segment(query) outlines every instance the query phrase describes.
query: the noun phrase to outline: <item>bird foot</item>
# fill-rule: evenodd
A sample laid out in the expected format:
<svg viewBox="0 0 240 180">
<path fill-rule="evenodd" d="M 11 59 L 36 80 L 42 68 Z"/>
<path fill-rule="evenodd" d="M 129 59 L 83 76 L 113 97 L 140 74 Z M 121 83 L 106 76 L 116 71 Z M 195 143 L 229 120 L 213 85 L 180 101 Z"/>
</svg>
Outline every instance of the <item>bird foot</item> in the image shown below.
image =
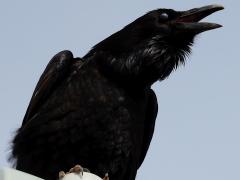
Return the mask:
<svg viewBox="0 0 240 180">
<path fill-rule="evenodd" d="M 74 167 L 69 170 L 69 173 L 73 173 L 80 174 L 80 172 L 83 176 L 83 172 L 90 172 L 87 168 L 83 168 L 83 167 L 79 165 L 75 165 Z"/>
<path fill-rule="evenodd" d="M 102 180 L 109 180 L 109 176 L 108 173 L 106 173 Z"/>
<path fill-rule="evenodd" d="M 59 174 L 59 179 L 61 179 L 67 174 L 71 173 L 75 173 L 79 175 L 79 174 L 83 175 L 83 172 L 90 172 L 87 168 L 83 168 L 83 167 L 79 165 L 75 165 L 74 167 L 69 170 L 69 171 L 65 173 L 64 171 L 60 171 Z"/>
</svg>

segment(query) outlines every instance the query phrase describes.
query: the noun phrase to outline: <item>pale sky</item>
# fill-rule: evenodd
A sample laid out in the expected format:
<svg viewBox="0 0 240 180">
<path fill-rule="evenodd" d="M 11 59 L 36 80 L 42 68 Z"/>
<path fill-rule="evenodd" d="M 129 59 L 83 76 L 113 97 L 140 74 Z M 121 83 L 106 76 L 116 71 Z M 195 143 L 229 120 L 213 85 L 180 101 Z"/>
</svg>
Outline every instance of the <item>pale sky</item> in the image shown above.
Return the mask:
<svg viewBox="0 0 240 180">
<path fill-rule="evenodd" d="M 44 0 L 40 1 L 27 0 L 15 1 L 11 0 L 5 1 L 1 0 L 0 11 L 0 50 L 1 54 L 0 69 L 0 167 L 11 166 L 7 162 L 9 143 L 16 129 L 21 123 L 34 88 L 40 76 L 51 57 L 61 50 L 69 49 L 77 56 L 82 57 L 93 45 L 117 31 L 138 17 L 151 10 L 159 8 L 173 8 L 179 10 L 186 10 L 192 8 L 215 3 L 224 5 L 226 9 L 210 16 L 207 20 L 211 22 L 216 22 L 222 24 L 223 28 L 203 33 L 197 38 L 191 55 L 188 59 L 185 67 L 181 67 L 166 80 L 155 84 L 154 89 L 158 97 L 159 111 L 154 137 L 146 158 L 138 173 L 137 180 L 155 179 L 172 180 L 240 180 L 240 174 L 240 76 L 239 39 L 240 26 L 239 21 L 240 13 L 239 9 L 240 1 L 226 0 L 213 1 L 205 0 L 185 0 L 181 1 L 177 0 L 166 1 L 154 0 L 126 0 L 116 1 L 106 0 L 96 1 L 90 0 L 86 1 L 74 0 L 69 1 L 55 0 L 48 1 Z"/>
</svg>

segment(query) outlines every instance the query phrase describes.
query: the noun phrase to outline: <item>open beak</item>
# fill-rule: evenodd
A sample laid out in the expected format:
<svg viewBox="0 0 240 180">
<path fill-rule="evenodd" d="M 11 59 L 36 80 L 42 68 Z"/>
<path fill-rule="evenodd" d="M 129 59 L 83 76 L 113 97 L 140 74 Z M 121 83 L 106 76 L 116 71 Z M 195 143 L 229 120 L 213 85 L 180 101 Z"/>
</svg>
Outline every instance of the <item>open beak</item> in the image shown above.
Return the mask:
<svg viewBox="0 0 240 180">
<path fill-rule="evenodd" d="M 209 30 L 210 30 L 222 27 L 221 25 L 213 23 L 203 22 L 199 22 L 199 21 L 213 13 L 217 11 L 225 9 L 224 8 L 224 7 L 220 5 L 208 5 L 210 6 L 206 6 L 199 8 L 195 8 L 187 11 L 183 11 L 181 15 L 174 21 L 174 25 L 177 30 L 181 32 L 190 32 L 196 34 Z"/>
</svg>

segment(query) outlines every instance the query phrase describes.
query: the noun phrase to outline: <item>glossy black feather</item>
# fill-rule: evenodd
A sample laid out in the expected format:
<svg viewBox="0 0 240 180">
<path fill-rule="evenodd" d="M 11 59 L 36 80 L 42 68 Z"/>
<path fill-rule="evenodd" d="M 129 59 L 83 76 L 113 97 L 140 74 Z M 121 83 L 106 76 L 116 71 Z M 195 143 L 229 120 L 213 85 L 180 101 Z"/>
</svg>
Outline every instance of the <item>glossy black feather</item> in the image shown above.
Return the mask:
<svg viewBox="0 0 240 180">
<path fill-rule="evenodd" d="M 92 172 L 102 176 L 107 172 L 115 179 L 119 179 L 128 176 L 134 178 L 139 161 L 136 161 L 141 153 L 142 143 L 146 113 L 146 106 L 148 99 L 148 94 L 153 92 L 142 90 L 138 92 L 130 91 L 126 91 L 125 87 L 120 87 L 114 82 L 102 75 L 96 67 L 95 61 L 91 61 L 85 64 L 79 69 L 76 63 L 72 68 L 72 73 L 70 73 L 67 78 L 64 78 L 59 86 L 55 87 L 55 90 L 36 111 L 37 113 L 27 120 L 19 130 L 14 140 L 14 145 L 13 154 L 17 159 L 17 169 L 48 179 L 54 179 L 60 169 L 67 170 L 75 164 L 80 164 L 85 167 L 89 168 Z M 127 172 L 132 168 L 136 169 L 132 172 Z"/>
<path fill-rule="evenodd" d="M 69 51 L 62 51 L 54 56 L 48 64 L 45 70 L 41 76 L 38 82 L 34 91 L 28 107 L 27 111 L 23 120 L 23 125 L 36 113 L 37 113 L 38 106 L 41 106 L 41 103 L 44 103 L 46 99 L 51 93 L 63 80 L 69 72 L 72 64 L 73 64 L 75 60 L 74 61 L 73 54 Z"/>
<path fill-rule="evenodd" d="M 17 169 L 27 172 L 48 180 L 53 180 L 57 179 L 58 172 L 62 170 L 66 171 L 75 165 L 79 164 L 89 169 L 94 173 L 102 177 L 108 172 L 111 180 L 134 180 L 138 169 L 144 160 L 152 138 L 158 109 L 156 96 L 151 88 L 152 84 L 158 80 L 163 80 L 185 60 L 185 56 L 189 53 L 194 37 L 197 33 L 176 29 L 177 20 L 185 13 L 167 9 L 159 9 L 148 13 L 136 20 L 98 44 L 87 54 L 82 58 L 74 58 L 70 51 L 63 51 L 54 56 L 47 66 L 40 79 L 33 94 L 21 127 L 18 130 L 12 144 L 12 157 L 15 161 Z"/>
</svg>

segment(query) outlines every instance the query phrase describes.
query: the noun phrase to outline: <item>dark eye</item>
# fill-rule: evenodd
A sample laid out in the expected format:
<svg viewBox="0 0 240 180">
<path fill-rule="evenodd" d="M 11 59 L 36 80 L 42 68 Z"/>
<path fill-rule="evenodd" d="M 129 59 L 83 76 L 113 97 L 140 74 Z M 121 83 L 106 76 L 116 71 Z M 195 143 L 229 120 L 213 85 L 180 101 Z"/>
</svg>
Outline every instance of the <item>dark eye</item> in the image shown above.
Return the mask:
<svg viewBox="0 0 240 180">
<path fill-rule="evenodd" d="M 168 20 L 169 17 L 167 13 L 161 13 L 159 17 L 161 20 Z"/>
</svg>

